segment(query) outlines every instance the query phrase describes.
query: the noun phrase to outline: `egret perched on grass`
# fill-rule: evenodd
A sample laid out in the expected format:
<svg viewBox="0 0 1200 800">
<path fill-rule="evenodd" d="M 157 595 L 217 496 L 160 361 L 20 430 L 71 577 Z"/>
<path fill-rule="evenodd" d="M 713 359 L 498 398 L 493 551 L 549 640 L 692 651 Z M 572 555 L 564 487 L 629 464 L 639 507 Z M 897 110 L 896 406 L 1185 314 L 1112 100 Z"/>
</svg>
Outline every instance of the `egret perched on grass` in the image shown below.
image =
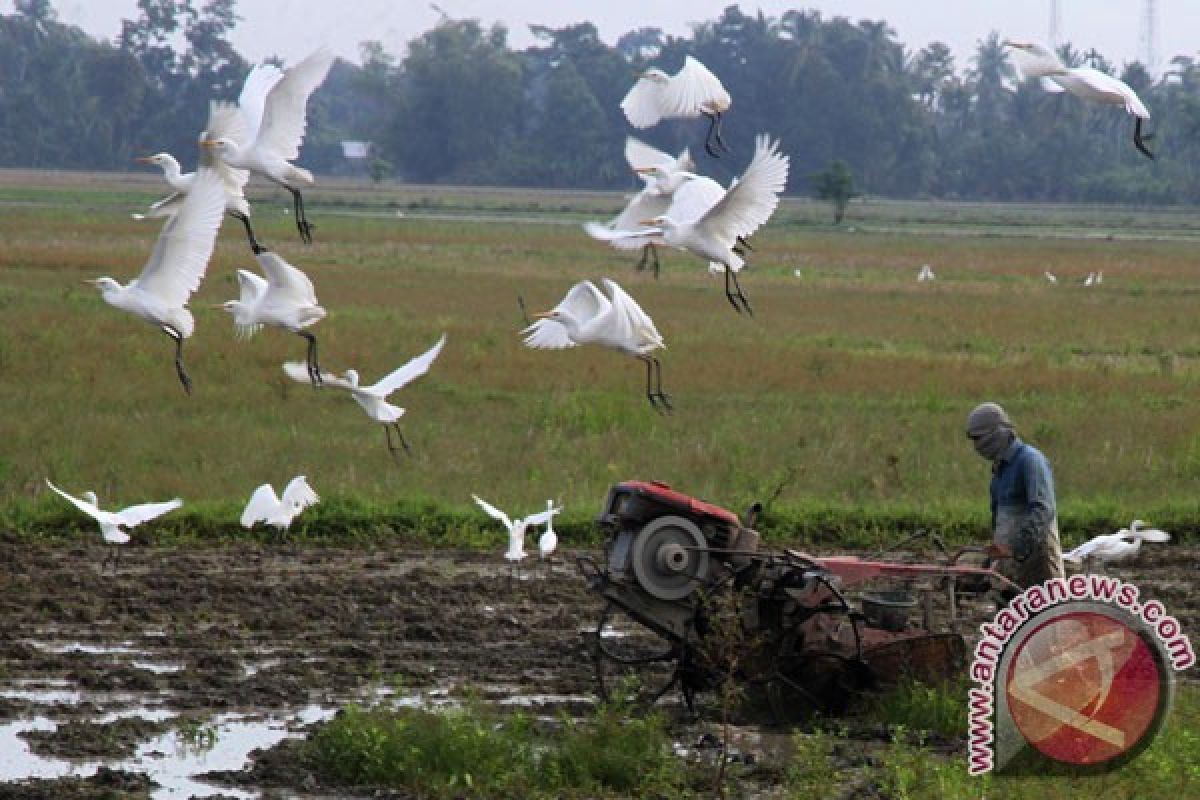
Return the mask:
<svg viewBox="0 0 1200 800">
<path fill-rule="evenodd" d="M 646 269 L 652 257 L 655 277 L 659 277 L 660 263 L 655 242 L 634 242 L 626 245 L 623 239 L 613 240 L 607 233 L 613 231 L 624 231 L 636 228 L 641 220 L 664 213 L 669 209 L 673 193 L 681 182 L 672 180 L 674 175 L 695 169 L 695 165 L 688 150 L 684 149 L 678 157 L 673 157 L 629 135 L 626 140 L 625 157 L 631 169 L 640 176 L 645 185 L 641 191 L 632 197 L 624 209 L 604 226 L 593 223 L 586 224 L 585 229 L 591 234 L 594 227 L 604 233 L 596 237 L 607 241 L 619 248 L 641 248 L 642 256 L 635 268 L 639 271 Z"/>
<path fill-rule="evenodd" d="M 1053 50 L 1039 43 L 1024 43 L 1006 40 L 1003 45 L 1014 48 L 1026 55 L 1018 61 L 1018 67 L 1024 76 L 1040 78 L 1043 88 L 1052 92 L 1068 92 L 1085 100 L 1104 104 L 1121 106 L 1135 118 L 1133 141 L 1137 149 L 1151 160 L 1154 156 L 1144 145 L 1153 135 L 1142 135 L 1142 121 L 1150 119 L 1150 114 L 1134 90 L 1126 83 L 1106 73 L 1090 67 L 1067 68 Z"/>
<path fill-rule="evenodd" d="M 257 246 L 253 250 L 266 279 L 244 269 L 238 269 L 240 296 L 217 307 L 232 314 L 238 335 L 249 339 L 264 325 L 283 328 L 307 340 L 308 344 L 306 359 L 308 373 L 314 386 L 321 386 L 321 377 L 317 354 L 317 340 L 313 334 L 304 329 L 326 317 L 326 310 L 318 304 L 313 284 L 304 273 L 271 251 Z"/>
<path fill-rule="evenodd" d="M 261 122 L 265 95 L 282 76 L 282 72 L 272 65 L 262 65 L 251 71 L 244 84 L 238 104 L 211 102 L 207 127 L 199 135 L 200 166 L 215 169 L 224 182 L 226 191 L 226 210 L 243 224 L 252 249 L 259 246 L 250 221 L 250 209 L 243 192 L 250 174 L 246 170 L 232 168 L 210 147 L 203 146 L 206 140 L 224 137 L 241 141 L 253 137 Z M 145 214 L 132 214 L 135 219 L 154 218 L 173 215 L 194 182 L 196 173 L 183 173 L 179 162 L 167 152 L 134 159 L 140 162 L 156 165 L 163 170 L 165 180 L 176 192 L 151 205 Z"/>
<path fill-rule="evenodd" d="M 398 425 L 398 421 L 406 409 L 387 403 L 387 396 L 426 373 L 443 348 L 447 337 L 443 334 L 437 343 L 422 355 L 416 357 L 370 386 L 359 386 L 359 374 L 351 368 L 341 378 L 326 372 L 319 375 L 324 386 L 347 390 L 371 419 L 384 425 L 388 449 L 393 455 L 398 451 L 392 441 L 392 431 L 394 430 L 403 449 L 411 455 L 411 450 Z M 284 363 L 284 370 L 292 379 L 302 383 L 313 383 L 307 366 L 296 362 Z"/>
<path fill-rule="evenodd" d="M 717 77 L 699 61 L 688 55 L 683 66 L 675 75 L 669 75 L 659 68 L 652 68 L 642 74 L 620 104 L 630 124 L 639 129 L 655 125 L 663 119 L 707 117 L 710 121 L 704 147 L 711 156 L 718 157 L 713 144 L 723 150 L 728 150 L 721 136 L 720 124 L 722 116 L 731 106 L 731 98 Z"/>
<path fill-rule="evenodd" d="M 1092 560 L 1105 563 L 1129 560 L 1136 556 L 1143 541 L 1160 543 L 1169 541 L 1170 536 L 1167 532 L 1157 529 L 1143 527 L 1147 524 L 1140 520 L 1133 520 L 1129 528 L 1124 528 L 1113 534 L 1099 536 L 1062 555 L 1064 560 L 1076 563 L 1086 562 Z"/>
<path fill-rule="evenodd" d="M 257 488 L 250 498 L 240 518 L 241 525 L 248 529 L 261 521 L 282 531 L 286 531 L 294 519 L 306 508 L 319 502 L 319 497 L 307 482 L 306 477 L 301 475 L 294 478 L 285 487 L 282 498 L 278 497 L 270 483 L 265 483 Z"/>
<path fill-rule="evenodd" d="M 167 219 L 151 255 L 138 277 L 124 287 L 108 276 L 86 281 L 100 289 L 106 302 L 161 328 L 176 344 L 175 364 L 178 376 L 186 392 L 191 393 L 191 383 L 183 364 L 183 340 L 194 332 L 194 319 L 186 304 L 191 294 L 199 287 L 214 249 L 217 233 L 225 211 L 225 187 L 215 170 L 204 168 L 198 171 L 194 182 L 175 214 Z"/>
<path fill-rule="evenodd" d="M 509 517 L 506 513 L 473 494 L 474 501 L 490 516 L 499 521 L 506 527 L 509 536 L 507 549 L 503 557 L 514 564 L 514 570 L 519 570 L 519 562 L 525 558 L 527 554 L 524 549 L 524 538 L 527 529 L 532 526 L 548 524 L 554 515 L 562 510 L 553 508 L 552 504 L 548 504 L 547 510 L 514 520 Z"/>
<path fill-rule="evenodd" d="M 636 242 L 661 240 L 665 244 L 688 251 L 724 268 L 726 298 L 736 311 L 752 312 L 748 301 L 737 280 L 736 274 L 746 264 L 740 251 L 743 241 L 769 220 L 778 204 L 778 195 L 785 189 L 789 165 L 789 156 L 778 152 L 779 141 L 772 142 L 765 134 L 756 138 L 755 153 L 744 174 L 708 210 L 691 220 L 676 218 L 672 211 L 643 221 L 644 228 L 635 231 L 611 232 L 604 236 L 610 239 L 626 239 Z M 686 213 L 694 213 L 695 206 L 690 206 Z"/>
<path fill-rule="evenodd" d="M 130 542 L 130 535 L 123 529 L 132 528 L 158 517 L 182 506 L 182 500 L 178 498 L 165 502 L 134 505 L 115 512 L 101 510 L 98 506 L 98 499 L 94 492 L 88 491 L 77 498 L 60 489 L 47 479 L 46 482 L 49 488 L 70 502 L 78 509 L 98 522 L 104 541 L 114 546 L 102 562 L 102 567 L 112 558 L 114 565 L 119 556 L 116 546 Z"/>
<path fill-rule="evenodd" d="M 563 300 L 553 310 L 534 315 L 539 318 L 520 333 L 526 337 L 523 344 L 534 349 L 560 349 L 585 344 L 594 344 L 611 348 L 638 358 L 646 364 L 646 396 L 654 408 L 668 411 L 672 408 L 668 396 L 662 391 L 661 362 L 650 353 L 666 346 L 652 320 L 631 297 L 612 280 L 604 279 L 604 284 L 611 298 L 606 296 L 591 281 L 583 281 L 572 287 Z"/>
<path fill-rule="evenodd" d="M 310 171 L 288 163 L 298 157 L 306 126 L 306 105 L 311 94 L 324 80 L 334 60 L 332 52 L 321 48 L 284 72 L 282 77 L 266 92 L 262 121 L 254 135 L 241 140 L 228 136 L 210 136 L 202 142 L 203 146 L 214 148 L 230 166 L 260 174 L 292 193 L 297 227 L 304 242 L 311 243 L 311 226 L 305 213 L 300 186 L 313 185 L 314 179 Z"/>
</svg>

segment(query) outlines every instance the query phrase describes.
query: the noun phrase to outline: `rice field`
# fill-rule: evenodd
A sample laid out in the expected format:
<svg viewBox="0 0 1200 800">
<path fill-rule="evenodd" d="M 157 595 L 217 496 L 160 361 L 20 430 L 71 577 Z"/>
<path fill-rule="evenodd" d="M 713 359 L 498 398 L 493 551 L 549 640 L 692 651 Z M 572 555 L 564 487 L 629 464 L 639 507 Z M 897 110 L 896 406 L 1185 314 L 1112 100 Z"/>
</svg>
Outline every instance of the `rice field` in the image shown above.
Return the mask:
<svg viewBox="0 0 1200 800">
<path fill-rule="evenodd" d="M 309 200 L 316 244 L 300 245 L 282 193 L 251 185 L 256 227 L 263 242 L 309 273 L 330 316 L 314 328 L 325 370 L 355 368 L 368 383 L 431 346 L 444 331 L 449 343 L 429 374 L 397 395 L 414 455 L 393 464 L 380 431 L 347 396 L 290 383 L 279 365 L 303 358 L 303 340 L 275 329 L 239 342 L 227 314 L 209 307 L 237 296 L 236 269 L 254 264 L 237 221 L 227 221 L 204 284 L 191 302 L 198 328 L 184 350 L 196 393 L 186 397 L 175 378 L 169 338 L 105 303 L 83 280 L 104 275 L 129 281 L 148 257 L 159 226 L 128 215 L 161 195 L 155 175 L 0 173 L 0 506 L 52 507 L 42 479 L 119 504 L 180 495 L 190 507 L 232 519 L 254 486 L 304 473 L 323 498 L 381 507 L 405 501 L 472 515 L 471 492 L 517 508 L 560 498 L 578 527 L 587 525 L 611 483 L 627 478 L 658 479 L 735 509 L 771 496 L 775 516 L 792 521 L 866 515 L 986 524 L 987 469 L 962 436 L 965 413 L 986 398 L 1006 405 L 1026 439 L 1042 448 L 1053 462 L 1066 541 L 1083 536 L 1082 527 L 1135 517 L 1186 528 L 1194 518 L 1200 465 L 1200 329 L 1194 313 L 1200 281 L 1194 266 L 1200 223 L 1182 209 L 868 202 L 852 205 L 845 224 L 834 229 L 825 206 L 791 199 L 757 236 L 742 283 L 757 312 L 752 319 L 734 313 L 700 260 L 665 251 L 662 279 L 633 271 L 633 258 L 588 239 L 578 223 L 607 217 L 622 205 L 621 194 L 387 186 L 329 182 Z M 606 350 L 532 351 L 521 346 L 521 296 L 531 312 L 550 308 L 576 280 L 617 279 L 654 318 L 667 343 L 663 380 L 677 411 L 656 415 L 643 396 L 644 369 L 634 360 Z M 932 265 L 937 281 L 914 280 L 922 264 Z M 1081 286 L 1088 272 L 1103 272 L 1103 285 Z"/>
</svg>

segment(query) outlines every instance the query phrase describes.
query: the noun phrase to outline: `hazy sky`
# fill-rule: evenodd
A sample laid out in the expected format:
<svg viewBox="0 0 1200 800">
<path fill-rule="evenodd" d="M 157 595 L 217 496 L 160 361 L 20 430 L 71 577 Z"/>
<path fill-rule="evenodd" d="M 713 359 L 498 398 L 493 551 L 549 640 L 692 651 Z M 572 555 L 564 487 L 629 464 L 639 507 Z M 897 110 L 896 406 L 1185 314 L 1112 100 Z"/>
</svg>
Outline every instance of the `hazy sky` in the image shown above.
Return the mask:
<svg viewBox="0 0 1200 800">
<path fill-rule="evenodd" d="M 380 39 L 389 52 L 402 55 L 405 43 L 435 25 L 440 16 L 427 0 L 240 0 L 238 7 L 242 20 L 231 36 L 236 48 L 252 62 L 273 54 L 293 62 L 324 42 L 344 57 L 357 61 L 359 41 Z M 959 69 L 965 67 L 978 39 L 995 29 L 1006 37 L 1048 39 L 1050 0 L 794 0 L 788 2 L 762 1 L 739 3 L 745 13 L 760 10 L 773 17 L 790 8 L 819 9 L 825 17 L 886 19 L 911 51 L 938 39 L 953 48 Z M 526 25 L 536 23 L 557 27 L 585 20 L 594 22 L 605 40 L 611 42 L 627 30 L 650 25 L 675 34 L 688 34 L 691 22 L 716 18 L 733 0 L 471 0 L 440 0 L 437 5 L 454 18 L 477 18 L 488 24 L 499 20 L 509 28 L 511 45 L 520 48 L 533 42 Z M 1139 59 L 1144 0 L 1059 0 L 1062 39 L 1086 50 L 1093 47 L 1118 64 Z M 1161 70 L 1177 53 L 1195 56 L 1200 47 L 1200 0 L 1158 0 L 1158 65 Z M 78 25 L 101 39 L 116 37 L 122 18 L 136 16 L 136 0 L 53 0 L 62 21 Z"/>
</svg>

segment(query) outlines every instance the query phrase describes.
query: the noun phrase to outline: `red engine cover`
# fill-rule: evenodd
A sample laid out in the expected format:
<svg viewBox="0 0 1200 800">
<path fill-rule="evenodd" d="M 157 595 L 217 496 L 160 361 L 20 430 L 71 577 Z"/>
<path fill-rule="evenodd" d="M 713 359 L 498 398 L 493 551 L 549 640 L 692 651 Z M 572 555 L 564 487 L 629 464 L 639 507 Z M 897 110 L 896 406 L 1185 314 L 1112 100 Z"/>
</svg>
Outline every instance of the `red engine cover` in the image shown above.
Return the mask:
<svg viewBox="0 0 1200 800">
<path fill-rule="evenodd" d="M 658 481 L 645 482 L 641 481 L 624 481 L 618 487 L 637 491 L 657 497 L 668 503 L 688 509 L 692 514 L 716 518 L 736 528 L 740 527 L 740 520 L 736 514 L 722 507 L 701 501 L 672 489 L 665 483 Z"/>
</svg>

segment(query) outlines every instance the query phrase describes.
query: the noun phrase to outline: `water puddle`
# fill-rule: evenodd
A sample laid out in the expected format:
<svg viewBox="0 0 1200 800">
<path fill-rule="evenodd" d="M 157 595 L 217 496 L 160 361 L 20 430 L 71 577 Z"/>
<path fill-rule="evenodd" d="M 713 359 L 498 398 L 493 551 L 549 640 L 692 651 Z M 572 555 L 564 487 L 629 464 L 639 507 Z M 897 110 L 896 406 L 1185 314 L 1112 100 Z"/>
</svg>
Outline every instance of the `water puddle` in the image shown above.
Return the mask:
<svg viewBox="0 0 1200 800">
<path fill-rule="evenodd" d="M 76 641 L 66 642 L 55 642 L 32 640 L 28 640 L 28 644 L 34 648 L 48 653 L 59 654 L 65 654 L 78 653 L 92 655 L 148 655 L 149 651 L 142 648 L 135 647 L 133 641 L 126 641 L 116 644 L 94 644 Z"/>
</svg>

